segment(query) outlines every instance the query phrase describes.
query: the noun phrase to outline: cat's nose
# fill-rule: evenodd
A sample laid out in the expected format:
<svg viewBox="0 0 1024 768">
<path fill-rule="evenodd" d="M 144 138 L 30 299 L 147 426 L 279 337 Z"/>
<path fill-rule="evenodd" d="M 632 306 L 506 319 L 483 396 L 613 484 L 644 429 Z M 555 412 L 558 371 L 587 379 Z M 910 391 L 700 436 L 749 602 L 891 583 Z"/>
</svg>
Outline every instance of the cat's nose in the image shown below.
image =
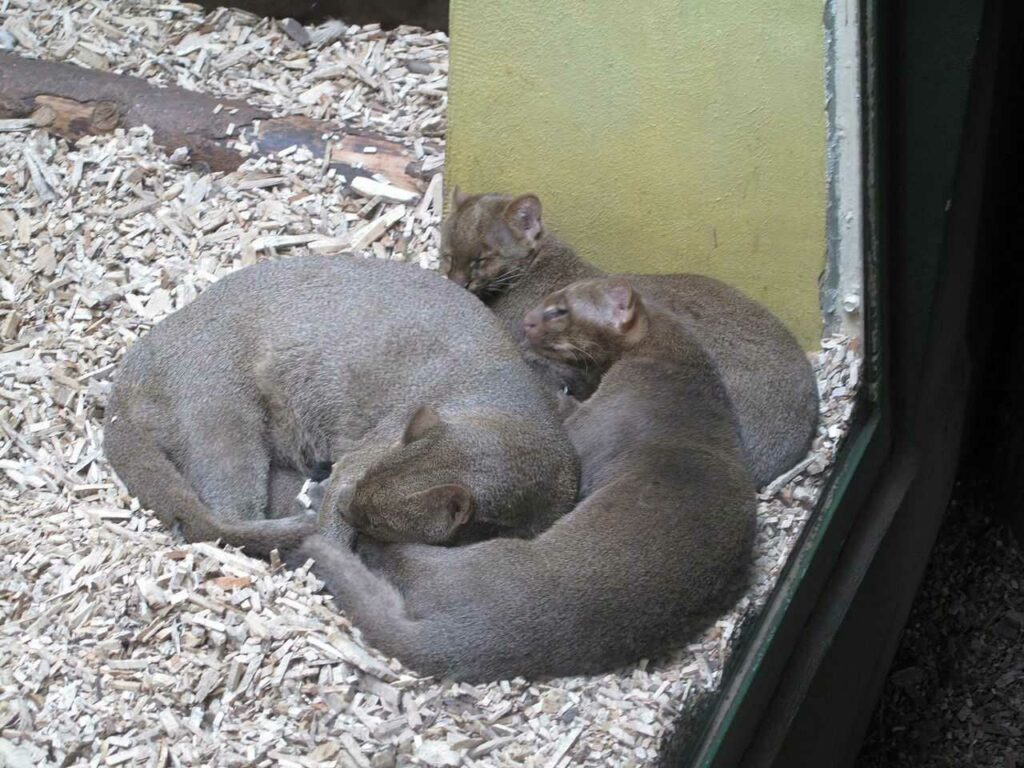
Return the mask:
<svg viewBox="0 0 1024 768">
<path fill-rule="evenodd" d="M 454 282 L 461 287 L 466 288 L 469 282 L 469 277 L 464 271 L 458 270 L 451 270 L 448 275 L 448 279 Z"/>
<path fill-rule="evenodd" d="M 532 341 L 535 339 L 539 332 L 539 325 L 536 313 L 532 311 L 524 317 L 522 324 L 522 329 L 525 336 Z"/>
</svg>

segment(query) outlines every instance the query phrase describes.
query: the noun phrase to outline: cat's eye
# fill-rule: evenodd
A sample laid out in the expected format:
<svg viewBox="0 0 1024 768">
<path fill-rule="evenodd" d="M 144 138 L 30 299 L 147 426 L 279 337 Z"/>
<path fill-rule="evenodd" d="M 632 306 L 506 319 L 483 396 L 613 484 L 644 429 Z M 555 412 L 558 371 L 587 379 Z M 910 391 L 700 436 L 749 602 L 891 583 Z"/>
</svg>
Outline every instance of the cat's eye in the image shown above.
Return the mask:
<svg viewBox="0 0 1024 768">
<path fill-rule="evenodd" d="M 552 307 L 545 310 L 543 316 L 544 320 L 549 321 L 563 317 L 568 314 L 567 308 L 559 306 Z"/>
</svg>

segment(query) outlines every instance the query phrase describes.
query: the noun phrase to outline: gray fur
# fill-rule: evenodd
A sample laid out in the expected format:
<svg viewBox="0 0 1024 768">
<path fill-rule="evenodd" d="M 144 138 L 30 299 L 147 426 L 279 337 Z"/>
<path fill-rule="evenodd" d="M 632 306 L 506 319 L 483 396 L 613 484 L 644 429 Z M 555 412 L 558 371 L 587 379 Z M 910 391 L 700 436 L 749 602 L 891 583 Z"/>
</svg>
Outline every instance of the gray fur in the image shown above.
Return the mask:
<svg viewBox="0 0 1024 768">
<path fill-rule="evenodd" d="M 721 281 L 695 274 L 627 275 L 639 292 L 674 313 L 712 358 L 732 401 L 755 482 L 760 486 L 769 482 L 806 456 L 818 420 L 818 392 L 812 369 L 805 354 L 789 330 L 766 308 Z M 512 332 L 518 334 L 522 317 L 548 294 L 578 280 L 604 274 L 551 234 L 544 232 L 539 219 L 540 205 L 533 196 L 455 195 L 450 216 L 443 223 L 443 270 L 484 298 Z M 585 399 L 597 384 L 595 376 L 572 376 L 563 364 L 540 363 L 528 353 L 532 365 L 549 368 L 554 379 L 567 379 L 574 395 Z M 523 214 L 536 214 L 541 234 L 533 238 L 522 235 L 520 220 L 506 213 L 520 201 L 531 203 Z"/>
<path fill-rule="evenodd" d="M 293 500 L 303 480 L 327 463 L 335 463 L 334 482 L 352 490 L 322 509 L 321 526 L 337 537 L 348 530 L 337 515 L 349 507 L 374 511 L 374 534 L 386 539 L 443 541 L 451 532 L 422 491 L 459 484 L 471 493 L 475 521 L 508 533 L 528 535 L 547 526 L 573 504 L 579 467 L 567 437 L 557 424 L 554 398 L 539 388 L 502 327 L 478 301 L 439 276 L 415 267 L 374 260 L 306 257 L 260 264 L 226 276 L 186 307 L 161 322 L 129 350 L 117 376 L 105 424 L 105 453 L 128 489 L 168 525 L 179 525 L 187 539 L 213 538 L 245 522 L 294 514 Z M 294 519 L 259 527 L 266 534 L 250 544 L 255 552 L 266 550 L 295 524 Z M 407 428 L 418 406 L 433 406 L 438 418 L 425 419 L 414 435 Z"/>
<path fill-rule="evenodd" d="M 495 539 L 459 548 L 361 543 L 359 555 L 316 534 L 285 556 L 293 566 L 314 558 L 314 570 L 369 642 L 421 672 L 472 680 L 598 673 L 661 652 L 693 636 L 733 599 L 747 569 L 754 530 L 755 500 L 728 397 L 707 355 L 668 313 L 650 311 L 649 334 L 608 368 L 595 394 L 572 413 L 565 422 L 583 465 L 583 499 L 575 509 L 533 540 Z"/>
</svg>

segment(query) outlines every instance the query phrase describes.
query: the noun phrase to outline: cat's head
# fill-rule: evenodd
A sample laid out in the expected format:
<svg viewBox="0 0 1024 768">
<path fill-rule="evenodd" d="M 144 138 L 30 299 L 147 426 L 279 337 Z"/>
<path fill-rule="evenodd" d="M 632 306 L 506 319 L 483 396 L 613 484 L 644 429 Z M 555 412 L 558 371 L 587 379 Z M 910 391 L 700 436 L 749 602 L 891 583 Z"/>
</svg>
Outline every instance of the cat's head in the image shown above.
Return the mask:
<svg viewBox="0 0 1024 768">
<path fill-rule="evenodd" d="M 365 534 L 383 542 L 417 542 L 439 544 L 453 541 L 464 526 L 473 519 L 476 505 L 474 493 L 465 481 L 464 468 L 472 461 L 464 449 L 457 427 L 447 423 L 429 406 L 422 406 L 414 413 L 398 443 L 376 452 L 375 460 L 361 472 L 353 487 L 348 484 L 354 470 L 348 459 L 341 461 L 332 474 L 330 486 L 338 486 L 339 491 L 326 497 L 330 507 L 324 511 L 343 520 Z M 321 527 L 331 527 L 332 520 L 321 522 Z"/>
<path fill-rule="evenodd" d="M 441 270 L 448 278 L 481 297 L 501 292 L 512 286 L 529 267 L 544 231 L 540 201 L 535 195 L 527 194 L 516 197 L 496 194 L 464 195 L 455 186 L 450 199 L 450 211 L 441 228 Z"/>
<path fill-rule="evenodd" d="M 525 339 L 537 354 L 579 367 L 596 367 L 601 370 L 606 369 L 627 350 L 641 341 L 647 335 L 648 317 L 643 302 L 628 280 L 620 277 L 579 280 L 545 298 L 543 302 L 525 315 L 522 326 Z"/>
</svg>

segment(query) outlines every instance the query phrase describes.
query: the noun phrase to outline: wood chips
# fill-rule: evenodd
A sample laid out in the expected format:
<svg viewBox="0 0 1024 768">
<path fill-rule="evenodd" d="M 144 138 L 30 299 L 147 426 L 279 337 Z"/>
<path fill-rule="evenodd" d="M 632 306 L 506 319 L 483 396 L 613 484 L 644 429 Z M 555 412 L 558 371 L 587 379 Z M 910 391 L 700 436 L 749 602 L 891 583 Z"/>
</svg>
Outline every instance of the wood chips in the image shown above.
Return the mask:
<svg viewBox="0 0 1024 768">
<path fill-rule="evenodd" d="M 250 158 L 237 173 L 201 175 L 154 146 L 147 128 L 84 139 L 72 147 L 25 122 L 0 126 L 0 611 L 0 765 L 243 765 L 272 766 L 640 765 L 652 762 L 664 732 L 699 691 L 715 688 L 738 623 L 763 605 L 817 498 L 851 414 L 861 360 L 849 343 L 829 338 L 817 360 L 823 416 L 813 452 L 794 475 L 761 496 L 755 585 L 731 613 L 671 658 L 643 662 L 614 674 L 530 684 L 520 680 L 473 686 L 421 678 L 369 649 L 304 571 L 291 572 L 208 544 L 181 545 L 126 493 L 102 458 L 102 413 L 112 371 L 128 345 L 219 277 L 259 259 L 349 250 L 436 267 L 441 174 L 414 200 L 370 184 L 347 191 L 320 157 L 289 149 L 272 158 Z M 181 2 L 0 0 L 0 43 L 19 53 L 118 71 L 248 100 L 279 114 L 298 113 L 359 125 L 404 141 L 437 169 L 443 164 L 448 40 L 441 33 L 330 25 L 289 36 L 279 23 L 224 9 L 209 14 Z"/>
</svg>

